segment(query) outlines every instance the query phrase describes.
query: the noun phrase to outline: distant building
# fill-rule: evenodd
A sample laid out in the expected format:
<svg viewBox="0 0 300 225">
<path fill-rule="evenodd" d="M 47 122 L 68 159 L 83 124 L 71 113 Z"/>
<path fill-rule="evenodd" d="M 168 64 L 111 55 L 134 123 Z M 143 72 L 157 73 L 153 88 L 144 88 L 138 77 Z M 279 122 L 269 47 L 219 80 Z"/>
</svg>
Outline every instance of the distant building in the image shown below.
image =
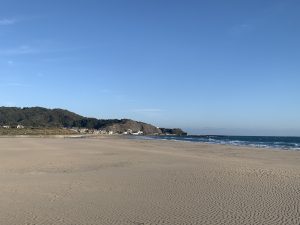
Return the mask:
<svg viewBox="0 0 300 225">
<path fill-rule="evenodd" d="M 143 135 L 143 131 L 138 131 L 134 133 L 131 134 L 134 135 Z"/>
<path fill-rule="evenodd" d="M 85 133 L 88 133 L 89 130 L 85 128 L 81 128 L 83 129 L 79 129 L 79 133 L 83 133 L 81 134 Z"/>
<path fill-rule="evenodd" d="M 4 127 L 2 128 L 8 129 L 11 127 L 7 125 L 5 125 L 1 127 Z"/>
<path fill-rule="evenodd" d="M 130 129 L 129 129 L 126 131 L 122 133 L 126 135 L 128 134 L 132 134 L 134 132 Z"/>
<path fill-rule="evenodd" d="M 93 130 L 93 134 L 98 135 L 99 135 L 101 131 L 99 130 Z"/>
<path fill-rule="evenodd" d="M 79 133 L 79 128 L 75 127 L 73 127 L 69 130 L 72 131 Z"/>
<path fill-rule="evenodd" d="M 100 134 L 107 134 L 107 131 L 105 130 L 99 130 Z"/>
<path fill-rule="evenodd" d="M 23 129 L 25 127 L 22 125 L 17 125 L 17 129 Z"/>
</svg>

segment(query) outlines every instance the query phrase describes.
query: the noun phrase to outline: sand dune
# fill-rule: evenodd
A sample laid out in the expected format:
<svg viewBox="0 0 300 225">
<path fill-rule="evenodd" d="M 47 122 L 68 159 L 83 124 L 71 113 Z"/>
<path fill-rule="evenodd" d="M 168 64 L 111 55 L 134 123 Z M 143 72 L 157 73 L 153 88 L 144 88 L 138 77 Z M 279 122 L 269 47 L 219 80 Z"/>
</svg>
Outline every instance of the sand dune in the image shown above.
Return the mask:
<svg viewBox="0 0 300 225">
<path fill-rule="evenodd" d="M 133 225 L 152 224 L 231 224 L 273 224 L 300 225 L 300 152 L 244 148 L 227 146 L 161 141 L 130 140 L 119 138 L 105 137 L 101 138 L 77 139 L 47 138 L 0 138 L 0 224 L 7 225 L 64 225 L 129 224 Z"/>
</svg>

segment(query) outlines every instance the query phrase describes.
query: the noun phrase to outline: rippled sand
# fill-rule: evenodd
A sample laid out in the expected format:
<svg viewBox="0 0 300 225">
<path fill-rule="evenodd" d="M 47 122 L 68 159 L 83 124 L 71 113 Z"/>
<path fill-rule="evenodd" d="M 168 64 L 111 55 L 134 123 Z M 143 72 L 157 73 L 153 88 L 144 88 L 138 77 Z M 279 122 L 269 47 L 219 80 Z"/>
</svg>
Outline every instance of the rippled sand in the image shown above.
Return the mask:
<svg viewBox="0 0 300 225">
<path fill-rule="evenodd" d="M 164 141 L 151 141 L 131 140 L 119 138 L 104 137 L 99 139 L 0 138 L 0 225 L 64 225 L 129 224 L 133 225 L 152 224 L 226 224 L 230 225 L 253 224 L 275 224 L 300 225 L 300 152 L 239 148 L 235 147 Z"/>
</svg>

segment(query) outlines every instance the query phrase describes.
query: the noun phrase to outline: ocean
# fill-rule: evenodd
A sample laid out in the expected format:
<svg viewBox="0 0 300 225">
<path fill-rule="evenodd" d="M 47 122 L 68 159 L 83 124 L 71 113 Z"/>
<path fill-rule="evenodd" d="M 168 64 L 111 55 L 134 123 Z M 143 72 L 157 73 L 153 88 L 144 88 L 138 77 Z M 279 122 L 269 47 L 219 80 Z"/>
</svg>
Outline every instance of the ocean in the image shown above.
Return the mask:
<svg viewBox="0 0 300 225">
<path fill-rule="evenodd" d="M 295 150 L 300 151 L 300 137 L 291 137 L 269 136 L 232 136 L 210 135 L 190 135 L 186 136 L 132 136 L 132 138 L 144 139 L 153 140 L 170 140 L 174 141 L 195 142 L 214 144 L 231 145 L 238 146 L 245 146 L 261 148 L 274 148 L 286 150 Z"/>
</svg>

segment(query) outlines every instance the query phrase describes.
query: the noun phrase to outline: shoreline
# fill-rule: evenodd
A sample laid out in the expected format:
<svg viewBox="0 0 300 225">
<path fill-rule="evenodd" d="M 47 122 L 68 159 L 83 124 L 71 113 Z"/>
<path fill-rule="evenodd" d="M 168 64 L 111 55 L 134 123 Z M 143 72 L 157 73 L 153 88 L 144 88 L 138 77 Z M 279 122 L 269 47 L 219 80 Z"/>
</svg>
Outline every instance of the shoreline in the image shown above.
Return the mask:
<svg viewBox="0 0 300 225">
<path fill-rule="evenodd" d="M 180 142 L 193 143 L 197 143 L 212 144 L 230 146 L 244 147 L 264 149 L 275 149 L 287 151 L 300 151 L 300 137 L 294 137 L 260 136 L 226 136 L 211 135 L 207 136 L 140 136 L 129 138 L 132 139 L 150 140 L 171 141 Z M 249 141 L 242 140 L 238 140 L 238 138 L 282 138 L 293 138 L 297 139 L 297 143 L 292 143 L 293 144 L 297 146 L 288 146 L 288 144 L 292 144 L 290 143 L 278 142 L 278 141 L 274 143 Z M 221 137 L 228 138 L 226 137 L 235 138 L 237 139 L 230 140 L 223 140 L 221 139 L 212 141 L 210 140 L 201 140 L 193 139 L 194 137 L 197 138 L 217 137 Z M 279 144 L 284 144 L 282 145 L 277 145 Z"/>
<path fill-rule="evenodd" d="M 225 146 L 236 148 L 247 149 L 257 149 L 271 151 L 281 151 L 288 152 L 286 151 L 296 152 L 300 152 L 300 147 L 299 149 L 276 147 L 267 147 L 263 146 L 263 147 L 258 146 L 246 145 L 241 144 L 241 145 L 236 144 L 224 143 L 219 143 L 201 142 L 186 140 L 167 139 L 161 138 L 162 139 L 157 138 L 153 138 L 153 136 L 142 135 L 140 136 L 129 135 L 117 134 L 110 135 L 106 134 L 100 134 L 102 135 L 96 134 L 72 134 L 70 135 L 0 135 L 0 139 L 5 138 L 41 138 L 41 139 L 45 138 L 56 139 L 54 138 L 65 139 L 96 139 L 111 138 L 124 139 L 142 141 L 156 141 L 185 143 L 208 145 Z M 218 135 L 214 135 L 212 136 L 216 136 Z M 177 136 L 173 136 L 171 137 L 175 137 Z M 252 136 L 255 137 L 257 136 Z"/>
</svg>

